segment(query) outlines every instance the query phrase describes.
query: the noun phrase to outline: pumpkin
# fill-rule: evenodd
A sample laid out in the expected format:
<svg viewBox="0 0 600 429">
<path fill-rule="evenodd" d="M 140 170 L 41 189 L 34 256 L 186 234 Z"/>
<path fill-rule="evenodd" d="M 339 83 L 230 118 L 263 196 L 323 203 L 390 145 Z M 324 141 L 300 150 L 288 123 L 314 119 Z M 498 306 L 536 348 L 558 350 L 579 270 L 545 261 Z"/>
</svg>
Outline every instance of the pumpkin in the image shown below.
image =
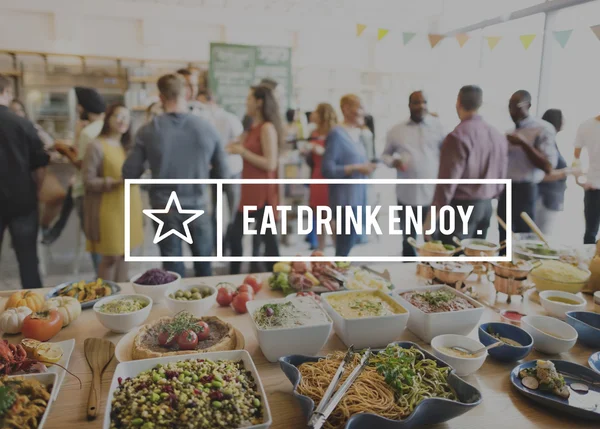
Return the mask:
<svg viewBox="0 0 600 429">
<path fill-rule="evenodd" d="M 30 308 L 34 312 L 41 311 L 44 306 L 44 298 L 40 295 L 36 293 L 29 291 L 19 291 L 12 294 L 9 298 L 6 304 L 5 309 L 14 308 L 25 306 Z"/>
<path fill-rule="evenodd" d="M 78 318 L 82 310 L 80 302 L 76 298 L 65 296 L 50 298 L 45 304 L 44 310 L 48 310 L 55 309 L 61 314 L 63 322 L 63 327 L 68 325 Z"/>
<path fill-rule="evenodd" d="M 15 334 L 20 333 L 23 322 L 26 317 L 32 313 L 32 311 L 29 307 L 21 306 L 21 307 L 6 309 L 0 316 L 0 331 L 10 334 Z"/>
</svg>

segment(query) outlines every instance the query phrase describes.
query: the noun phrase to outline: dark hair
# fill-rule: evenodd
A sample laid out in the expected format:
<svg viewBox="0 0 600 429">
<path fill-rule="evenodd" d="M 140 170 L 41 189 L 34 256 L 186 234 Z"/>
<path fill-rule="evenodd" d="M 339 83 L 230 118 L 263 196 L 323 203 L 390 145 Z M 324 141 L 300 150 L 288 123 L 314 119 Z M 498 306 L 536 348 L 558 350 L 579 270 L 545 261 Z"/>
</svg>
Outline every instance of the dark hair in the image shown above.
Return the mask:
<svg viewBox="0 0 600 429">
<path fill-rule="evenodd" d="M 422 90 L 417 90 L 410 93 L 408 101 L 409 101 L 409 105 L 412 101 L 412 98 L 414 94 L 420 93 L 424 95 L 425 95 L 424 91 Z M 427 98 L 425 97 L 424 97 L 425 99 Z"/>
<path fill-rule="evenodd" d="M 483 93 L 482 89 L 478 86 L 474 85 L 468 85 L 462 87 L 459 92 L 458 97 L 460 105 L 467 111 L 473 111 L 477 110 L 481 107 L 483 100 Z"/>
<path fill-rule="evenodd" d="M 11 80 L 6 76 L 2 74 L 0 74 L 0 93 L 4 93 L 4 92 L 6 89 L 11 87 Z"/>
<path fill-rule="evenodd" d="M 530 103 L 532 102 L 532 97 L 530 93 L 526 90 L 517 90 L 513 95 L 513 96 L 517 96 L 523 101 Z"/>
<path fill-rule="evenodd" d="M 10 102 L 13 103 L 17 104 L 20 106 L 24 113 L 26 118 L 28 118 L 27 112 L 25 106 L 21 100 L 15 98 Z"/>
<path fill-rule="evenodd" d="M 166 100 L 170 101 L 177 100 L 182 93 L 184 89 L 185 83 L 181 78 L 174 74 L 168 74 L 160 77 L 157 82 L 157 86 L 160 93 Z"/>
<path fill-rule="evenodd" d="M 272 90 L 273 91 L 277 88 L 278 84 L 278 82 L 273 79 L 269 78 L 264 78 L 260 81 L 259 85 L 265 86 Z"/>
<path fill-rule="evenodd" d="M 110 131 L 110 125 L 109 123 L 112 116 L 114 115 L 118 108 L 123 108 L 128 110 L 126 106 L 122 103 L 115 103 L 110 105 L 105 113 L 104 122 L 99 136 L 105 136 L 109 135 Z M 124 148 L 127 149 L 130 147 L 131 141 L 131 121 L 128 130 L 122 135 L 121 139 L 121 143 Z"/>
<path fill-rule="evenodd" d="M 277 132 L 278 138 L 278 143 L 280 147 L 285 143 L 285 136 L 279 109 L 279 105 L 271 89 L 267 86 L 263 85 L 259 85 L 251 88 L 253 97 L 257 100 L 262 100 L 261 112 L 262 118 L 265 122 L 269 122 L 273 124 Z"/>
<path fill-rule="evenodd" d="M 295 113 L 296 113 L 295 109 L 287 109 L 286 114 L 286 119 L 289 124 L 293 123 L 294 121 Z"/>
<path fill-rule="evenodd" d="M 208 88 L 202 88 L 198 90 L 197 97 L 200 96 L 204 96 L 208 101 L 212 101 L 213 99 L 213 95 L 212 91 Z"/>
<path fill-rule="evenodd" d="M 549 109 L 543 114 L 542 119 L 552 124 L 557 132 L 561 130 L 563 123 L 563 112 L 559 109 Z"/>
<path fill-rule="evenodd" d="M 184 68 L 177 70 L 177 72 L 176 73 L 187 77 L 192 75 L 191 71 L 185 68 Z"/>
</svg>

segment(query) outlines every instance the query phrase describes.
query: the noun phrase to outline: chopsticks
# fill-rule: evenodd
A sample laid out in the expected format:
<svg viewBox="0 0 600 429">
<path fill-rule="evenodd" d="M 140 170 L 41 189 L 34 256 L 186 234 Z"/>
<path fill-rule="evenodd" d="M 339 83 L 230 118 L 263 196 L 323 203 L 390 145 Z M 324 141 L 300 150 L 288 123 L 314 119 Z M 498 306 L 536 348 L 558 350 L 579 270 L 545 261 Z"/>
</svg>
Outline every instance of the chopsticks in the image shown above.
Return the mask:
<svg viewBox="0 0 600 429">
<path fill-rule="evenodd" d="M 355 352 L 352 345 L 348 350 L 346 355 L 340 364 L 331 382 L 321 400 L 309 419 L 308 426 L 313 429 L 320 429 L 324 424 L 331 413 L 367 364 L 371 354 L 370 349 L 367 349 L 362 356 L 359 365 L 357 365 L 336 392 L 335 390 L 347 368 L 346 367 L 352 360 Z"/>
</svg>

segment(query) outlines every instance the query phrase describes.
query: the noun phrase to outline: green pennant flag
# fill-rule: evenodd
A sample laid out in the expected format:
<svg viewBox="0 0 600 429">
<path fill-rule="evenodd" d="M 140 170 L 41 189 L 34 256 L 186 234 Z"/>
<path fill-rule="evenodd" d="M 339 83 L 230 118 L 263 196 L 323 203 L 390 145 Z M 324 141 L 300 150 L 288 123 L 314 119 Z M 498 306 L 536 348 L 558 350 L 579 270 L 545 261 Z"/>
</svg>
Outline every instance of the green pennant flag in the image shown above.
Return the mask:
<svg viewBox="0 0 600 429">
<path fill-rule="evenodd" d="M 553 33 L 556 40 L 560 45 L 564 49 L 566 45 L 571 36 L 573 30 L 563 30 L 561 31 L 554 31 Z"/>
<path fill-rule="evenodd" d="M 525 50 L 527 50 L 535 38 L 537 36 L 534 34 L 527 34 L 525 35 L 521 35 L 520 38 L 522 44 Z"/>
<path fill-rule="evenodd" d="M 416 33 L 412 32 L 403 32 L 403 44 L 406 45 L 416 36 Z"/>
</svg>

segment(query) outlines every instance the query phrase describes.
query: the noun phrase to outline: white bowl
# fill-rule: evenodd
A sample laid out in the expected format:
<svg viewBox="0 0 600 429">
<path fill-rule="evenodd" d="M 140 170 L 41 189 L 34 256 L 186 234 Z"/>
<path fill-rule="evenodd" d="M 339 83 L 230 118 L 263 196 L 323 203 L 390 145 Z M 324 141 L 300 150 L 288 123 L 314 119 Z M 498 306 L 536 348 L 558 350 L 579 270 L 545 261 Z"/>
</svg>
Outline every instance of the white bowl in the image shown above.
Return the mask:
<svg viewBox="0 0 600 429">
<path fill-rule="evenodd" d="M 539 293 L 541 304 L 542 306 L 550 316 L 556 317 L 564 320 L 566 318 L 565 313 L 569 311 L 584 311 L 587 304 L 586 300 L 578 295 L 562 291 L 555 291 L 547 290 Z M 550 297 L 559 297 L 569 299 L 578 302 L 578 304 L 568 304 L 549 300 Z"/>
<path fill-rule="evenodd" d="M 557 354 L 567 352 L 575 345 L 578 335 L 576 330 L 568 324 L 555 318 L 547 316 L 524 316 L 521 321 L 521 328 L 530 334 L 534 341 L 533 345 L 535 349 L 543 353 L 550 354 Z"/>
<path fill-rule="evenodd" d="M 119 384 L 119 378 L 125 379 L 129 377 L 133 378 L 142 372 L 150 369 L 154 367 L 158 364 L 165 364 L 171 362 L 199 359 L 210 360 L 215 361 L 219 360 L 242 361 L 246 370 L 252 374 L 257 390 L 261 396 L 261 401 L 263 408 L 263 422 L 257 425 L 247 426 L 244 429 L 267 429 L 272 423 L 272 419 L 266 393 L 253 361 L 248 352 L 244 350 L 237 350 L 235 351 L 212 352 L 193 354 L 182 356 L 171 356 L 127 362 L 123 362 L 118 364 L 114 372 L 107 399 L 106 407 L 104 416 L 103 429 L 110 429 L 110 419 L 113 395 Z"/>
<path fill-rule="evenodd" d="M 152 299 L 155 304 L 163 303 L 165 299 L 165 291 L 170 287 L 175 285 L 179 285 L 181 281 L 181 277 L 178 273 L 169 271 L 169 273 L 174 274 L 177 278 L 172 282 L 160 285 L 141 285 L 134 282 L 146 272 L 140 273 L 131 278 L 130 282 L 133 288 L 136 293 L 148 296 Z"/>
<path fill-rule="evenodd" d="M 98 319 L 102 325 L 114 332 L 121 333 L 126 333 L 134 328 L 143 324 L 148 317 L 152 308 L 153 300 L 148 296 L 137 294 L 132 294 L 128 295 L 116 295 L 107 297 L 100 300 L 92 307 Z M 124 299 L 125 298 L 134 298 L 139 299 L 148 303 L 147 306 L 134 312 L 118 314 L 104 313 L 99 310 L 101 306 L 111 301 Z"/>
<path fill-rule="evenodd" d="M 456 372 L 457 376 L 465 376 L 476 372 L 483 364 L 488 355 L 487 350 L 476 357 L 470 358 L 457 357 L 448 354 L 441 350 L 441 347 L 461 347 L 467 350 L 472 351 L 485 347 L 485 345 L 474 339 L 462 335 L 448 334 L 437 336 L 431 340 L 431 345 L 435 356 L 449 364 Z"/>
<path fill-rule="evenodd" d="M 409 311 L 410 315 L 408 322 L 408 329 L 425 342 L 430 343 L 433 338 L 440 335 L 447 334 L 467 335 L 476 327 L 483 313 L 484 309 L 481 304 L 451 287 L 444 285 L 432 285 L 434 286 L 420 287 L 415 289 L 401 290 L 395 291 L 394 294 L 402 305 Z M 399 294 L 409 292 L 421 292 L 438 290 L 445 289 L 469 301 L 476 308 L 457 311 L 436 313 L 426 313 L 414 306 Z"/>
<path fill-rule="evenodd" d="M 53 386 L 51 394 L 51 398 L 48 402 L 45 410 L 38 424 L 37 429 L 43 429 L 50 411 L 50 408 L 56 396 L 55 389 L 61 388 L 57 384 L 58 377 L 56 373 L 52 372 L 45 373 L 39 373 L 16 375 L 11 375 L 7 378 L 22 378 L 31 380 L 35 380 L 46 386 L 50 385 Z"/>
<path fill-rule="evenodd" d="M 170 286 L 165 292 L 164 297 L 167 306 L 172 313 L 176 314 L 182 311 L 186 311 L 197 317 L 201 317 L 207 315 L 208 311 L 212 308 L 216 301 L 217 292 L 216 288 L 204 284 L 196 285 L 189 285 L 181 286 L 178 284 Z M 169 297 L 170 294 L 179 290 L 186 291 L 194 288 L 203 289 L 208 289 L 212 292 L 211 295 L 199 300 L 177 300 Z"/>
<path fill-rule="evenodd" d="M 271 362 L 275 362 L 281 357 L 294 354 L 307 355 L 317 355 L 327 341 L 332 329 L 333 323 L 327 313 L 317 304 L 328 321 L 324 323 L 297 326 L 289 328 L 284 328 L 264 329 L 259 327 L 254 320 L 254 313 L 265 304 L 272 304 L 283 303 L 289 300 L 294 301 L 299 297 L 294 297 L 290 298 L 286 298 L 266 300 L 255 300 L 247 302 L 247 308 L 255 327 L 258 340 L 262 351 L 266 358 Z M 309 296 L 304 299 L 312 299 Z"/>
<path fill-rule="evenodd" d="M 335 332 L 346 346 L 354 345 L 358 349 L 369 347 L 384 347 L 399 337 L 404 330 L 409 319 L 409 312 L 398 301 L 395 297 L 386 294 L 380 290 L 373 290 L 369 291 L 348 291 L 328 293 L 322 294 L 322 304 L 332 320 Z M 341 316 L 328 302 L 328 298 L 335 295 L 348 294 L 360 294 L 371 293 L 386 297 L 396 302 L 404 311 L 403 313 L 386 316 L 380 316 L 348 319 Z"/>
</svg>

